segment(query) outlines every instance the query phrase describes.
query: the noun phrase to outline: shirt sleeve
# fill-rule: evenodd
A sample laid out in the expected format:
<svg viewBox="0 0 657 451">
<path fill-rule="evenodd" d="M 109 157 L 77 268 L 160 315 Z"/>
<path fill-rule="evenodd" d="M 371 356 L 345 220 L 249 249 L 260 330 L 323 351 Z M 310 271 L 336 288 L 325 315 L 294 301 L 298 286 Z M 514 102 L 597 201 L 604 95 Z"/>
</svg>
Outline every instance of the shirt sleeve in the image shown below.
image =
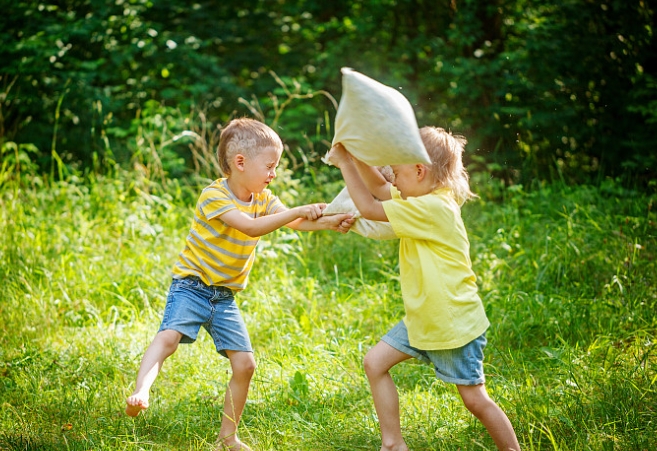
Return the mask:
<svg viewBox="0 0 657 451">
<path fill-rule="evenodd" d="M 270 190 L 265 190 L 264 192 L 266 200 L 266 207 L 265 211 L 266 211 L 265 215 L 268 215 L 276 213 L 280 211 L 284 211 L 286 208 L 280 200 L 278 196 L 274 195 Z"/>
<path fill-rule="evenodd" d="M 219 186 L 210 186 L 203 190 L 199 198 L 198 205 L 199 213 L 208 220 L 211 220 L 218 217 L 227 212 L 237 208 L 230 195 L 226 190 Z"/>
</svg>

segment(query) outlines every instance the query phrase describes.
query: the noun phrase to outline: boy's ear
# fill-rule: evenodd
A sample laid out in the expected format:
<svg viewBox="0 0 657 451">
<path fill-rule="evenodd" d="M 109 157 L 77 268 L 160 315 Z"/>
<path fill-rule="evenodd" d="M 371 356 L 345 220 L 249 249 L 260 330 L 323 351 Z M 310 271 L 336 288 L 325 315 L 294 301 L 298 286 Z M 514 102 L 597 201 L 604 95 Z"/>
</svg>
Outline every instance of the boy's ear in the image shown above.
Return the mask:
<svg viewBox="0 0 657 451">
<path fill-rule="evenodd" d="M 236 154 L 233 159 L 234 164 L 236 168 L 240 171 L 244 171 L 244 168 L 245 156 L 241 154 Z"/>
</svg>

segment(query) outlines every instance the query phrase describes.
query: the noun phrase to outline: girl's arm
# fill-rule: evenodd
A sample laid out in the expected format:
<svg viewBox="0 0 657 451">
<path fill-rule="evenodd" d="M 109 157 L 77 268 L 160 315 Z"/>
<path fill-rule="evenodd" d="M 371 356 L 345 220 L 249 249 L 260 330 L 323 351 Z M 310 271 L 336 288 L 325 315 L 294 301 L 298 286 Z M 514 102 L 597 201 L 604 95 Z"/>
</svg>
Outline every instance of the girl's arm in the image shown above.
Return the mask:
<svg viewBox="0 0 657 451">
<path fill-rule="evenodd" d="M 366 219 L 389 222 L 387 216 L 380 201 L 376 199 L 362 178 L 354 158 L 350 155 L 342 145 L 335 145 L 329 153 L 329 160 L 335 165 L 340 168 L 348 190 L 349 194 L 362 216 Z M 367 172 L 368 176 L 374 179 L 374 174 Z M 391 198 L 389 192 L 387 198 Z M 371 169 L 378 172 L 375 168 Z M 385 180 L 382 175 L 381 179 Z"/>
<path fill-rule="evenodd" d="M 367 164 L 357 159 L 352 157 L 352 159 L 360 175 L 371 194 L 380 200 L 386 200 L 391 199 L 391 193 L 390 189 L 391 183 L 387 181 L 378 169 Z"/>
</svg>

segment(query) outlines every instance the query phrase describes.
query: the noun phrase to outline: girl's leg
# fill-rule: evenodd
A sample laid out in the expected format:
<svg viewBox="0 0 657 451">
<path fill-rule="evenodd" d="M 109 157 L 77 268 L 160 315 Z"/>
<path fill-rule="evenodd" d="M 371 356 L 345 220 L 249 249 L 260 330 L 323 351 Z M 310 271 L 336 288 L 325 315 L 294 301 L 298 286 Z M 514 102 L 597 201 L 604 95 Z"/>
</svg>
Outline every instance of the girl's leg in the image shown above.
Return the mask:
<svg viewBox="0 0 657 451">
<path fill-rule="evenodd" d="M 484 384 L 472 386 L 456 385 L 465 405 L 471 413 L 481 421 L 494 441 L 498 449 L 502 451 L 520 451 L 520 446 L 513 428 L 507 416 L 493 400 L 488 395 Z"/>
<path fill-rule="evenodd" d="M 249 451 L 250 449 L 239 440 L 237 436 L 237 428 L 246 402 L 251 379 L 257 366 L 252 352 L 231 351 L 226 351 L 231 363 L 232 372 L 232 376 L 229 382 L 224 401 L 224 411 L 218 441 L 218 450 L 232 450 Z"/>
<path fill-rule="evenodd" d="M 163 364 L 164 360 L 176 351 L 182 336 L 179 332 L 172 330 L 164 330 L 157 333 L 154 339 L 143 356 L 138 374 L 134 392 L 126 400 L 127 406 L 125 411 L 127 415 L 134 417 L 149 406 L 149 399 L 150 389 L 156 378 Z"/>
<path fill-rule="evenodd" d="M 376 410 L 379 420 L 382 439 L 381 451 L 407 451 L 408 448 L 404 441 L 401 433 L 399 403 L 397 390 L 389 371 L 393 366 L 412 357 L 381 341 L 366 354 L 364 361 L 365 370 L 371 389 Z"/>
</svg>

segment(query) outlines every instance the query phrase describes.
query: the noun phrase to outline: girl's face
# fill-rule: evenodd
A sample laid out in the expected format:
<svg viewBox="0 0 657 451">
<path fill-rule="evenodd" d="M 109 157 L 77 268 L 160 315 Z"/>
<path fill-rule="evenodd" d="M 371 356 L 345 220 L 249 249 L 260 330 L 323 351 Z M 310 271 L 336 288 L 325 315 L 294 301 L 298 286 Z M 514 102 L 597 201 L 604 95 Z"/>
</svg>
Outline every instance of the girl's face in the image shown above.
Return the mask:
<svg viewBox="0 0 657 451">
<path fill-rule="evenodd" d="M 427 194 L 433 190 L 431 183 L 428 176 L 428 170 L 423 164 L 404 164 L 402 165 L 390 165 L 394 175 L 393 184 L 400 192 L 402 198 L 415 197 L 421 196 Z"/>
<path fill-rule="evenodd" d="M 402 165 L 390 165 L 394 175 L 393 184 L 400 192 L 403 199 L 413 195 L 413 185 L 417 184 L 416 171 L 416 164 L 404 164 Z"/>
</svg>

